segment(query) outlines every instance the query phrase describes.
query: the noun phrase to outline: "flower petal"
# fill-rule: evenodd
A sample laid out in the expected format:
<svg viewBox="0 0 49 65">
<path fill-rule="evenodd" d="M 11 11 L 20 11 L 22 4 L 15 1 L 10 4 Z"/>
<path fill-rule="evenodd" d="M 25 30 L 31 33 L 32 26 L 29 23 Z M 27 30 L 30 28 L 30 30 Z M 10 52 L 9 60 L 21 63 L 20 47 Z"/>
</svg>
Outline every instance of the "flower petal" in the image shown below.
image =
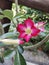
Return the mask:
<svg viewBox="0 0 49 65">
<path fill-rule="evenodd" d="M 43 24 L 42 25 L 46 23 L 44 22 L 38 22 L 39 25 Z"/>
<path fill-rule="evenodd" d="M 24 38 L 26 42 L 28 42 L 32 36 L 30 35 L 26 35 Z"/>
<path fill-rule="evenodd" d="M 44 28 L 45 24 L 44 26 L 45 22 L 38 22 L 38 25 L 43 25 L 39 28 L 43 33 L 45 30 Z"/>
<path fill-rule="evenodd" d="M 34 23 L 29 17 L 28 19 L 24 21 L 24 23 L 26 26 L 27 27 L 31 27 L 35 24 Z"/>
<path fill-rule="evenodd" d="M 21 43 L 18 44 L 24 44 L 24 41 L 22 40 L 18 41 Z"/>
<path fill-rule="evenodd" d="M 43 25 L 40 29 L 39 27 L 40 31 L 44 32 L 45 30 L 44 26 Z"/>
<path fill-rule="evenodd" d="M 21 33 L 20 32 L 19 38 L 24 38 L 26 34 L 25 32 Z"/>
<path fill-rule="evenodd" d="M 44 26 L 45 22 L 39 22 L 34 25 L 39 29 L 40 29 L 40 31 L 44 32 L 45 31 Z"/>
<path fill-rule="evenodd" d="M 24 24 L 18 24 L 17 30 L 20 32 L 24 32 L 25 31 L 25 27 Z"/>
<path fill-rule="evenodd" d="M 17 43 L 20 44 L 24 44 L 24 41 L 20 39 L 17 39 Z"/>
<path fill-rule="evenodd" d="M 35 27 L 32 27 L 32 36 L 37 36 L 39 34 L 40 30 Z"/>
</svg>

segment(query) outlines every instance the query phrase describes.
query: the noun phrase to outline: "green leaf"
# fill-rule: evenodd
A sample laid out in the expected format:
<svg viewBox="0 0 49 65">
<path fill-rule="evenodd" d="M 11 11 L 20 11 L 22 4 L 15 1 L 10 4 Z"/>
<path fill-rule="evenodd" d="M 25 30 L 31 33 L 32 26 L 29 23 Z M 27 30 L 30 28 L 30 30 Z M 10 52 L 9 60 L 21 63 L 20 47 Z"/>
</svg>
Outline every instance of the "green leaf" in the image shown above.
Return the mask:
<svg viewBox="0 0 49 65">
<path fill-rule="evenodd" d="M 5 23 L 7 24 L 3 24 L 3 28 L 4 28 L 10 25 L 10 23 Z"/>
<path fill-rule="evenodd" d="M 39 35 L 43 37 L 47 36 L 46 35 L 44 32 L 40 32 L 40 34 Z"/>
<path fill-rule="evenodd" d="M 26 64 L 25 60 L 21 54 L 21 52 L 20 54 L 17 48 L 16 52 L 14 61 L 14 65 L 26 65 Z"/>
<path fill-rule="evenodd" d="M 14 17 L 13 19 L 25 17 L 25 14 L 21 13 L 17 13 Z"/>
<path fill-rule="evenodd" d="M 1 38 L 5 39 L 3 38 L 10 38 L 18 36 L 15 34 L 17 33 L 11 32 L 7 32 L 9 33 L 4 34 L 1 36 L 0 37 Z"/>
<path fill-rule="evenodd" d="M 4 16 L 10 19 L 11 21 L 13 17 L 13 12 L 10 10 L 4 10 L 3 12 Z"/>
<path fill-rule="evenodd" d="M 4 56 L 4 57 L 9 56 L 12 52 L 12 50 L 8 49 L 6 51 L 5 49 Z"/>
<path fill-rule="evenodd" d="M 0 19 L 3 19 L 5 17 L 2 15 L 0 15 Z"/>
<path fill-rule="evenodd" d="M 20 45 L 18 47 L 18 51 L 22 54 L 24 52 L 24 48 Z"/>
</svg>

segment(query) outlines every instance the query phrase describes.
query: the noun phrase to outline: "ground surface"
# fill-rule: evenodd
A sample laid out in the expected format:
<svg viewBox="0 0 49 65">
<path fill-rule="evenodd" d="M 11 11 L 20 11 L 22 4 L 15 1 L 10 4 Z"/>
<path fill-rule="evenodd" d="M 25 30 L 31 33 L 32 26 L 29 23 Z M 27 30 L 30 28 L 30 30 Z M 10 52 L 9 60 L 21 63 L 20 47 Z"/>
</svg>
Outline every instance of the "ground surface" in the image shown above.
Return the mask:
<svg viewBox="0 0 49 65">
<path fill-rule="evenodd" d="M 0 65 L 13 65 L 11 61 L 7 61 L 6 59 L 6 62 L 2 64 L 0 62 Z M 27 65 L 38 65 L 38 64 L 27 62 Z"/>
<path fill-rule="evenodd" d="M 35 63 L 41 65 L 49 65 L 49 57 L 43 52 L 38 50 L 37 52 L 28 51 L 24 51 L 23 55 L 26 60 L 30 62 Z"/>
<path fill-rule="evenodd" d="M 26 61 L 27 61 L 27 65 L 49 65 L 49 57 L 44 53 L 40 51 L 37 51 L 37 53 L 30 51 L 24 51 L 23 55 Z M 13 65 L 12 60 L 11 62 L 11 57 L 10 59 L 6 59 L 4 63 L 2 64 L 1 62 L 0 65 Z"/>
</svg>

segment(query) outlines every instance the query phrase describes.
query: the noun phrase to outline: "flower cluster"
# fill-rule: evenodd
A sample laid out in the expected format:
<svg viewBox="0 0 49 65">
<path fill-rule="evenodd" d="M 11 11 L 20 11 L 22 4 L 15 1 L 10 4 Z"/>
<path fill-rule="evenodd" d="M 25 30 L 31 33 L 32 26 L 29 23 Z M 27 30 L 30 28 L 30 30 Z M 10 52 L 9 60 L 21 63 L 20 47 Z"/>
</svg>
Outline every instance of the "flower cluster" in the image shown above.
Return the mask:
<svg viewBox="0 0 49 65">
<path fill-rule="evenodd" d="M 27 42 L 29 42 L 30 38 L 38 36 L 38 35 L 40 32 L 44 32 L 44 24 L 46 23 L 42 22 L 35 23 L 29 18 L 25 20 L 23 24 L 18 24 L 17 29 L 17 30 L 19 33 L 19 38 L 23 39 Z M 21 41 L 22 41 L 22 40 L 21 39 Z"/>
</svg>

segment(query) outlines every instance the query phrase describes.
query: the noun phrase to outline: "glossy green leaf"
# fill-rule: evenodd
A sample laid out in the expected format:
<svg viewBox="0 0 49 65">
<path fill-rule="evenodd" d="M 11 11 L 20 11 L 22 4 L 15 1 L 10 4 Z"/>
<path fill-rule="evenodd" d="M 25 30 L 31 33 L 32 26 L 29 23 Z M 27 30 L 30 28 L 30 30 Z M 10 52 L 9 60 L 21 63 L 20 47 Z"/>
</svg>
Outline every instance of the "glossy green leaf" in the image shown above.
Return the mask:
<svg viewBox="0 0 49 65">
<path fill-rule="evenodd" d="M 18 35 L 15 34 L 17 33 L 11 32 L 7 32 L 9 33 L 4 34 L 1 36 L 0 37 L 1 38 L 11 38 Z"/>
<path fill-rule="evenodd" d="M 26 64 L 25 60 L 21 54 L 21 52 L 20 54 L 18 50 L 16 50 L 15 58 L 14 61 L 14 65 L 26 65 Z"/>
<path fill-rule="evenodd" d="M 18 47 L 18 51 L 22 54 L 24 52 L 24 48 L 20 45 Z"/>
<path fill-rule="evenodd" d="M 11 21 L 13 17 L 13 13 L 12 10 L 4 10 L 3 12 L 4 16 L 10 19 Z"/>
<path fill-rule="evenodd" d="M 3 24 L 3 28 L 4 28 L 10 25 L 10 23 L 5 23 L 7 24 Z"/>
</svg>

